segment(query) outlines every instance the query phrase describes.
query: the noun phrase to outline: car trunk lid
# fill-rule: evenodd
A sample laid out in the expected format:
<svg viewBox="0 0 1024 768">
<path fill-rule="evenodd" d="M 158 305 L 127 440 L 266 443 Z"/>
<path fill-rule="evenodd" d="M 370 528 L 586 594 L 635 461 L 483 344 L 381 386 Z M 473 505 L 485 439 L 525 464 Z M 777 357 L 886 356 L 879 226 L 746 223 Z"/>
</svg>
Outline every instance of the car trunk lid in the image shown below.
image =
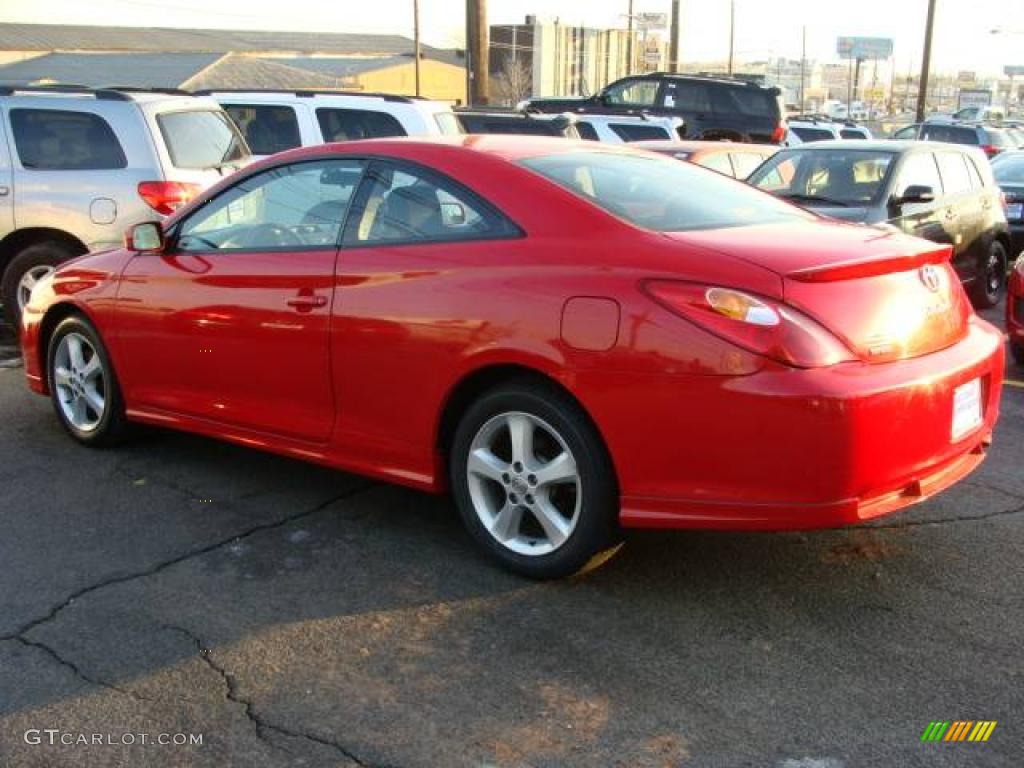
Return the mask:
<svg viewBox="0 0 1024 768">
<path fill-rule="evenodd" d="M 927 354 L 952 345 L 965 336 L 971 309 L 957 277 L 949 263 L 951 248 L 882 229 L 822 221 L 803 224 L 672 233 L 671 237 L 718 250 L 775 272 L 782 277 L 785 302 L 811 316 L 843 340 L 858 357 L 866 362 L 880 363 Z"/>
</svg>

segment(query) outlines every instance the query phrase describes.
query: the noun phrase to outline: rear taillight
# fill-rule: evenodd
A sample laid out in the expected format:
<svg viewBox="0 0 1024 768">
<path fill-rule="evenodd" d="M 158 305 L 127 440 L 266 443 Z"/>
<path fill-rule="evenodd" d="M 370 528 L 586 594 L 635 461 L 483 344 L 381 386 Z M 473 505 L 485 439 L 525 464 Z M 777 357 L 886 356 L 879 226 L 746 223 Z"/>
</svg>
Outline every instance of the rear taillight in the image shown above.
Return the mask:
<svg viewBox="0 0 1024 768">
<path fill-rule="evenodd" d="M 1002 151 L 1001 148 L 994 145 L 986 144 L 980 145 L 980 149 L 989 157 L 992 157 L 998 154 Z"/>
<path fill-rule="evenodd" d="M 782 303 L 729 288 L 671 281 L 648 281 L 643 286 L 644 291 L 662 306 L 735 345 L 785 364 L 803 368 L 823 367 L 854 359 L 852 353 L 829 331 L 807 316 Z"/>
<path fill-rule="evenodd" d="M 780 121 L 774 129 L 771 135 L 771 143 L 780 144 L 785 140 L 787 129 L 787 125 L 785 121 Z"/>
<path fill-rule="evenodd" d="M 164 181 L 147 181 L 138 184 L 138 195 L 155 211 L 163 215 L 168 215 L 189 202 L 198 195 L 202 188 L 200 185 L 182 182 Z"/>
</svg>

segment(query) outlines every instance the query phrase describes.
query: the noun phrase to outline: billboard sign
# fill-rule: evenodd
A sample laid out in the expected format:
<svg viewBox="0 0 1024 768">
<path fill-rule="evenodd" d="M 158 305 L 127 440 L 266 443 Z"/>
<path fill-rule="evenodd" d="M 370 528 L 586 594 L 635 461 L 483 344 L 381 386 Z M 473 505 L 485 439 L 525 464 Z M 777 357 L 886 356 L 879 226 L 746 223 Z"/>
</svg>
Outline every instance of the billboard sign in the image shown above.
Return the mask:
<svg viewBox="0 0 1024 768">
<path fill-rule="evenodd" d="M 1004 68 L 1004 74 L 1009 77 L 1016 77 L 1024 75 L 1024 65 L 1005 65 Z"/>
<path fill-rule="evenodd" d="M 862 59 L 873 60 L 890 58 L 893 50 L 893 41 L 889 38 L 863 37 L 850 37 L 844 36 L 837 39 L 837 54 L 844 59 Z"/>
<path fill-rule="evenodd" d="M 654 12 L 644 12 L 635 14 L 636 25 L 639 30 L 645 32 L 659 30 L 666 30 L 668 27 L 668 16 L 666 13 Z"/>
<path fill-rule="evenodd" d="M 991 105 L 992 101 L 992 94 L 990 90 L 980 89 L 961 89 L 958 94 L 957 106 L 958 110 L 970 107 L 983 107 Z"/>
</svg>

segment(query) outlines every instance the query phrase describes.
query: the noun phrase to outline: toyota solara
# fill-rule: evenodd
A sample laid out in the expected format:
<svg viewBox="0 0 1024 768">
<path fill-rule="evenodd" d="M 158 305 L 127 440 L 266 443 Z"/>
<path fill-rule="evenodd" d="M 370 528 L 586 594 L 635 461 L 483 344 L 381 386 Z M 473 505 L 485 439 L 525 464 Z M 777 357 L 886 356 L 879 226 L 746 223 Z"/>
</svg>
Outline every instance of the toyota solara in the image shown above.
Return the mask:
<svg viewBox="0 0 1024 768">
<path fill-rule="evenodd" d="M 161 223 L 140 224 L 127 233 L 125 248 L 81 257 L 38 284 L 25 311 L 22 336 L 29 386 L 51 397 L 58 419 L 77 441 L 96 446 L 113 442 L 130 421 L 183 429 L 435 492 L 450 491 L 469 532 L 492 557 L 519 573 L 542 579 L 570 574 L 616 545 L 624 527 L 799 529 L 855 524 L 903 508 L 953 484 L 980 464 L 997 417 L 1004 356 L 1002 335 L 974 314 L 949 263 L 949 247 L 870 227 L 825 220 L 712 171 L 640 151 L 536 137 L 464 136 L 434 141 L 374 140 L 294 150 L 243 170 Z"/>
</svg>

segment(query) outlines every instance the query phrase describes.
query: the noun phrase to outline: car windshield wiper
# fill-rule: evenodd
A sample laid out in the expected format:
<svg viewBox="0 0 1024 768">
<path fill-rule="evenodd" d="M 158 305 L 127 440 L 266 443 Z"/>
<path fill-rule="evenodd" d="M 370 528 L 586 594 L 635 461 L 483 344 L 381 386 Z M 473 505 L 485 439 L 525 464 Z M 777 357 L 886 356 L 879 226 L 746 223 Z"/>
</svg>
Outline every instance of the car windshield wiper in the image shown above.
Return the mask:
<svg viewBox="0 0 1024 768">
<path fill-rule="evenodd" d="M 804 202 L 817 203 L 842 207 L 849 207 L 850 203 L 838 199 L 821 196 L 796 193 L 784 193 L 779 196 L 786 199 Z"/>
</svg>

